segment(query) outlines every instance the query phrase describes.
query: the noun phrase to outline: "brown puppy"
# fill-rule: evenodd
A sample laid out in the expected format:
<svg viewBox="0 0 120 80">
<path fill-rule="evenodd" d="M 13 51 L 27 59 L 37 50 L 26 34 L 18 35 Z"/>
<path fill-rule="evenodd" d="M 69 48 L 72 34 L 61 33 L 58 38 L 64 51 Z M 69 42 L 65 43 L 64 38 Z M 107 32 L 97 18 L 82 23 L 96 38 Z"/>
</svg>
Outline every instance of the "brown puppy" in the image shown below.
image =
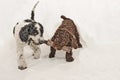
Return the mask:
<svg viewBox="0 0 120 80">
<path fill-rule="evenodd" d="M 54 35 L 51 40 L 48 40 L 47 44 L 51 46 L 51 51 L 49 55 L 49 58 L 53 58 L 55 55 L 56 50 L 62 50 L 66 51 L 66 61 L 70 62 L 74 60 L 74 58 L 72 56 L 72 48 L 77 49 L 77 48 L 81 48 L 82 46 L 79 40 L 81 40 L 79 38 L 79 34 L 76 26 L 73 21 L 69 18 L 66 18 L 66 17 L 62 15 L 61 18 L 63 19 L 62 23 L 56 31 Z"/>
</svg>

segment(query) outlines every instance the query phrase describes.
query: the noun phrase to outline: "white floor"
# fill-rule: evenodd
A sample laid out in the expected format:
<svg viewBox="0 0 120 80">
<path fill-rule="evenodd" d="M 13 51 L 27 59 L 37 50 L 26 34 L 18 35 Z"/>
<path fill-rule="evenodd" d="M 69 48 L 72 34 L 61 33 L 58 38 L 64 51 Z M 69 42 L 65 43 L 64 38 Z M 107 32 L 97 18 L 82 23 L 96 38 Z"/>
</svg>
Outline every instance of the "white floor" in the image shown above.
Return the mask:
<svg viewBox="0 0 120 80">
<path fill-rule="evenodd" d="M 12 32 L 13 32 L 13 28 L 14 26 L 17 22 L 30 17 L 31 10 L 33 6 L 38 0 L 0 0 L 0 80 L 120 80 L 120 44 L 116 44 L 116 43 L 120 43 L 120 0 L 39 0 L 40 2 L 38 6 L 36 7 L 35 12 L 35 20 L 43 24 L 44 28 L 44 38 L 46 39 L 50 39 L 53 35 L 55 31 L 61 23 L 62 19 L 61 20 L 59 16 L 64 15 L 74 20 L 75 23 L 80 31 L 80 34 L 83 39 L 87 45 L 87 47 L 86 48 L 78 49 L 73 51 L 75 60 L 74 62 L 69 63 L 65 61 L 65 53 L 60 51 L 58 52 L 57 53 L 55 58 L 51 59 L 47 58 L 50 51 L 48 46 L 44 45 L 40 46 L 42 51 L 40 59 L 37 60 L 33 59 L 31 51 L 28 46 L 25 49 L 25 55 L 28 66 L 28 68 L 27 69 L 22 71 L 17 69 L 17 56 L 15 43 L 14 38 Z M 101 43 L 101 46 L 92 46 L 95 44 L 100 45 Z M 107 45 L 109 44 L 114 44 L 112 45 Z"/>
<path fill-rule="evenodd" d="M 31 52 L 32 52 L 29 47 L 26 47 L 25 50 L 25 55 L 28 66 L 29 67 L 25 70 L 21 70 L 23 71 L 17 69 L 17 60 L 15 48 L 15 42 L 14 44 L 13 40 L 2 47 L 0 51 L 0 80 L 120 80 L 120 49 L 119 45 L 115 45 L 99 46 L 99 47 L 97 46 L 86 48 L 74 50 L 74 55 L 75 61 L 70 63 L 65 61 L 64 57 L 65 55 L 65 53 L 60 51 L 58 52 L 57 53 L 55 58 L 51 59 L 48 58 L 49 51 L 49 47 L 45 45 L 42 45 L 41 47 L 42 52 L 41 54 L 41 58 L 37 60 L 33 59 L 32 55 L 31 57 Z"/>
</svg>

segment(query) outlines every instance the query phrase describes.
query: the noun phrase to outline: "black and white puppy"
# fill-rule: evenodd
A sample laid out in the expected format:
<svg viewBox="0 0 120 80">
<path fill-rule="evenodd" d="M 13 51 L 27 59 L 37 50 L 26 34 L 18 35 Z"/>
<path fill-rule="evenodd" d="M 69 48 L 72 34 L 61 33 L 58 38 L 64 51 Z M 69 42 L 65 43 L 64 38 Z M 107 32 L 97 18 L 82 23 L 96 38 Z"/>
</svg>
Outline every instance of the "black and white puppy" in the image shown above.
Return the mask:
<svg viewBox="0 0 120 80">
<path fill-rule="evenodd" d="M 13 33 L 15 37 L 17 46 L 18 62 L 18 68 L 22 70 L 27 68 L 27 65 L 23 54 L 24 48 L 26 45 L 29 45 L 34 52 L 33 55 L 35 59 L 41 58 L 40 57 L 40 51 L 39 44 L 45 43 L 44 42 L 43 35 L 44 29 L 43 31 L 43 27 L 38 21 L 37 23 L 34 19 L 34 10 L 38 3 L 38 2 L 34 5 L 34 9 L 33 7 L 31 14 L 31 19 L 27 19 L 21 22 L 18 22 L 15 26 L 13 30 Z"/>
</svg>

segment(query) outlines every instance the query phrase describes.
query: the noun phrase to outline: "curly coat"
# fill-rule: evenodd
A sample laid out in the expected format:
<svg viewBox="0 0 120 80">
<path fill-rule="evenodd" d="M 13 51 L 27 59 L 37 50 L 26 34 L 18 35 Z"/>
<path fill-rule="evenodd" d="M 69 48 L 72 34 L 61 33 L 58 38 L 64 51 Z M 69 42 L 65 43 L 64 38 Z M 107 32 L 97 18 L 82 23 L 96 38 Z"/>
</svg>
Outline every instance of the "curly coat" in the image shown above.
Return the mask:
<svg viewBox="0 0 120 80">
<path fill-rule="evenodd" d="M 76 26 L 73 21 L 74 20 L 69 19 L 71 18 L 66 18 L 66 17 L 62 15 L 61 18 L 63 19 L 62 23 L 56 31 L 51 40 L 48 41 L 48 45 L 52 46 L 51 47 L 51 52 L 49 56 L 50 58 L 54 57 L 56 50 L 62 50 L 66 51 L 66 60 L 70 62 L 73 61 L 72 54 L 72 48 L 77 49 L 77 48 L 81 48 L 82 46 L 82 45 L 79 40 L 80 40 L 79 34 Z"/>
<path fill-rule="evenodd" d="M 62 16 L 60 17 L 64 20 L 63 21 L 62 23 L 56 31 L 54 35 L 51 40 L 52 42 L 53 40 L 53 47 L 58 50 L 61 50 L 64 46 L 68 46 L 75 49 L 82 47 L 81 43 L 79 41 L 79 34 L 77 30 L 77 28 L 73 21 L 69 18 L 64 17 L 66 16 Z"/>
</svg>

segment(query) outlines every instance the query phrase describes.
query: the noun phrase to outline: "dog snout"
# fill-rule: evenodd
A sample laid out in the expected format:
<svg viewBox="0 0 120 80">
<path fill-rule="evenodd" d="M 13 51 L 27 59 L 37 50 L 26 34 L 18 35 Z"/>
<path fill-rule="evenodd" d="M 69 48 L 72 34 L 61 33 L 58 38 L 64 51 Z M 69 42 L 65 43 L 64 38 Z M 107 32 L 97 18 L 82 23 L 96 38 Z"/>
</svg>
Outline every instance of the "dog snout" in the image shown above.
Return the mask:
<svg viewBox="0 0 120 80">
<path fill-rule="evenodd" d="M 41 40 L 40 39 L 39 44 L 44 44 L 45 43 L 46 45 L 47 41 L 45 40 Z"/>
</svg>

